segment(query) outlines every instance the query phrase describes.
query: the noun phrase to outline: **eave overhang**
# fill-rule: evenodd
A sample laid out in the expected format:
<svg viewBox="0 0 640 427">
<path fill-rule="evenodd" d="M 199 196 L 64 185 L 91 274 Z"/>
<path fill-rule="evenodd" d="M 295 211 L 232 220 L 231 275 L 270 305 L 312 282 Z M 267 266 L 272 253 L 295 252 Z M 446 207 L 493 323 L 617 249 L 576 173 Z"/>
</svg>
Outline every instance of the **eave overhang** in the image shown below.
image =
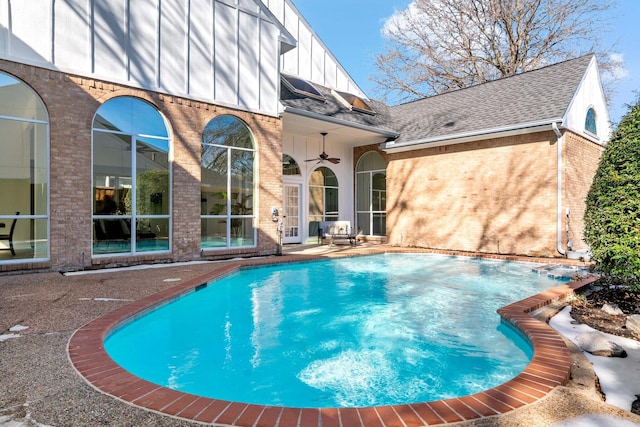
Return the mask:
<svg viewBox="0 0 640 427">
<path fill-rule="evenodd" d="M 305 117 L 335 124 L 378 134 L 383 136 L 388 139 L 395 139 L 399 137 L 399 133 L 377 127 L 342 119 L 321 114 L 293 107 L 285 106 L 283 112 L 284 113 Z"/>
<path fill-rule="evenodd" d="M 468 132 L 402 142 L 391 141 L 380 144 L 380 149 L 388 153 L 396 153 L 449 145 L 459 144 L 476 141 L 513 136 L 537 132 L 548 131 L 552 131 L 554 123 L 560 127 L 563 122 L 563 118 L 556 118 L 542 121 L 485 129 Z"/>
</svg>

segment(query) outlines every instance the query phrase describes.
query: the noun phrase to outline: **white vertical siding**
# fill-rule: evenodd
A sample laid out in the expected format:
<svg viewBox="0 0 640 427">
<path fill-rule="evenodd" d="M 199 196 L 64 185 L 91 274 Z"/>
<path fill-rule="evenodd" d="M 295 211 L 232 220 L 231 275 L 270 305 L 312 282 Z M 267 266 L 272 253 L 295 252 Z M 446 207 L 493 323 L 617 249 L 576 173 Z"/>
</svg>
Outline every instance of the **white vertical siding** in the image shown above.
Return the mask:
<svg viewBox="0 0 640 427">
<path fill-rule="evenodd" d="M 246 13 L 240 12 L 239 17 L 240 39 L 238 45 L 242 53 L 239 57 L 239 89 L 238 87 L 239 100 L 238 104 L 245 107 L 258 104 L 259 100 L 259 66 L 258 62 L 260 58 L 259 41 L 260 36 L 258 23 L 259 19 L 257 16 Z"/>
<path fill-rule="evenodd" d="M 302 16 L 290 0 L 261 0 L 293 36 L 297 38 L 298 44 L 296 48 L 283 55 L 282 72 L 295 75 L 307 80 L 339 90 L 346 91 L 362 96 L 366 96 L 347 72 L 324 44 L 307 21 Z"/>
<path fill-rule="evenodd" d="M 91 51 L 91 28 L 90 24 L 91 10 L 91 4 L 90 0 L 68 0 L 64 1 L 56 1 L 54 14 L 55 18 L 54 36 L 53 36 L 55 45 L 60 46 L 65 46 L 65 49 L 58 49 L 54 52 L 55 56 L 54 61 L 57 66 L 64 69 L 76 69 L 81 74 L 91 73 L 92 69 L 91 56 L 86 53 Z"/>
<path fill-rule="evenodd" d="M 189 60 L 189 92 L 196 94 L 203 98 L 208 99 L 213 98 L 214 90 L 213 86 L 214 64 L 211 58 L 213 58 L 214 40 L 213 13 L 213 2 L 210 0 L 191 0 L 191 14 Z"/>
<path fill-rule="evenodd" d="M 120 82 L 128 79 L 126 54 L 127 36 L 126 2 L 121 0 L 99 0 L 93 4 L 93 61 L 93 72 L 99 77 L 115 79 Z M 67 46 L 55 46 L 60 49 L 67 50 Z"/>
<path fill-rule="evenodd" d="M 159 29 L 158 10 L 159 6 L 157 0 L 136 0 L 130 2 L 129 43 L 129 51 L 127 56 L 129 61 L 130 79 L 138 82 L 147 87 L 157 86 L 158 40 Z"/>
<path fill-rule="evenodd" d="M 187 93 L 187 46 L 188 28 L 187 24 L 188 0 L 165 0 L 161 2 L 160 12 L 160 41 L 159 86 L 163 90 L 173 94 L 178 94 Z"/>
<path fill-rule="evenodd" d="M 260 89 L 259 100 L 261 110 L 270 111 L 279 108 L 279 89 L 280 85 L 279 78 L 274 79 L 270 78 L 264 73 L 259 72 L 260 80 L 259 85 Z M 279 70 L 279 56 L 273 55 L 270 49 L 270 45 L 265 43 L 260 43 L 260 67 L 271 70 Z M 261 26 L 260 37 L 263 40 L 272 40 L 276 43 L 279 36 L 279 32 L 275 26 Z"/>
<path fill-rule="evenodd" d="M 8 38 L 8 46 L 12 57 L 24 58 L 30 61 L 41 63 L 51 61 L 51 45 L 52 29 L 51 9 L 52 5 L 50 0 L 30 0 L 28 1 L 12 1 L 8 2 L 7 28 L 9 29 Z M 34 28 L 31 22 L 37 22 L 38 26 Z"/>
<path fill-rule="evenodd" d="M 0 58 L 26 63 L 143 88 L 211 102 L 218 102 L 275 115 L 278 111 L 278 95 L 280 40 L 282 34 L 287 34 L 282 25 L 273 18 L 259 0 L 0 0 Z"/>
<path fill-rule="evenodd" d="M 215 67 L 215 98 L 229 100 L 232 104 L 237 104 L 238 98 L 238 83 L 237 79 L 238 73 L 238 40 L 237 13 L 236 9 L 222 3 L 217 3 L 215 9 L 215 21 L 216 35 L 214 47 Z"/>
</svg>

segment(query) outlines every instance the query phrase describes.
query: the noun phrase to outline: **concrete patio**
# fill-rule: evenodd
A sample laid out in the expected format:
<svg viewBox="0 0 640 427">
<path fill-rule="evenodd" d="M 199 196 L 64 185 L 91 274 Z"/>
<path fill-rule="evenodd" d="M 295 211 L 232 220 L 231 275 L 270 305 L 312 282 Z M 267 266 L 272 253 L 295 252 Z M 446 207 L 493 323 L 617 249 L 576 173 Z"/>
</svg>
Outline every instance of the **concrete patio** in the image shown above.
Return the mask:
<svg viewBox="0 0 640 427">
<path fill-rule="evenodd" d="M 64 275 L 52 272 L 6 275 L 0 276 L 0 334 L 10 334 L 9 329 L 20 324 L 29 328 L 14 333 L 17 337 L 0 341 L 0 425 L 98 426 L 185 426 L 198 424 L 137 408 L 98 391 L 88 384 L 74 369 L 69 361 L 67 350 L 69 339 L 76 330 L 92 320 L 126 304 L 221 268 L 233 261 L 176 264 L 148 267 L 98 271 L 90 274 Z M 590 364 L 575 347 L 570 346 L 573 358 L 572 377 L 567 386 L 557 387 L 545 397 L 534 403 L 500 416 L 453 424 L 457 426 L 511 426 L 544 427 L 585 414 L 610 414 L 640 425 L 640 417 L 614 407 L 603 402 L 595 390 Z M 327 256 L 344 253 L 366 253 L 384 250 L 384 246 L 351 248 L 346 246 L 310 246 L 306 247 L 285 247 L 283 257 L 303 259 L 308 257 Z"/>
</svg>

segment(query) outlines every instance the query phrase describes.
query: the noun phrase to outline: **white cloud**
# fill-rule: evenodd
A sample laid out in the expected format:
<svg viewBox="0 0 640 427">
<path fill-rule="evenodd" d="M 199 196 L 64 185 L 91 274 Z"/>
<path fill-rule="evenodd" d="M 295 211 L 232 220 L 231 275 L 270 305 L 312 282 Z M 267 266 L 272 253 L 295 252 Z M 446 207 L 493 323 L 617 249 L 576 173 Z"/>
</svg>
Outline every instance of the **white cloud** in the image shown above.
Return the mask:
<svg viewBox="0 0 640 427">
<path fill-rule="evenodd" d="M 628 76 L 630 71 L 625 67 L 624 56 L 622 53 L 614 53 L 609 54 L 609 60 L 611 61 L 612 65 L 611 69 L 608 71 L 615 80 L 619 80 L 624 78 Z"/>
</svg>

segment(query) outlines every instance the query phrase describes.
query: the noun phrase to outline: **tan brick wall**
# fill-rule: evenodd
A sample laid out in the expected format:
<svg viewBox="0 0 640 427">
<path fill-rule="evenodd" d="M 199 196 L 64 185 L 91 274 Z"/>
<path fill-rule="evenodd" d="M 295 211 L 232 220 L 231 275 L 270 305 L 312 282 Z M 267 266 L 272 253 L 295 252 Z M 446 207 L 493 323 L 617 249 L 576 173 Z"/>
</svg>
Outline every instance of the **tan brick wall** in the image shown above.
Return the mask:
<svg viewBox="0 0 640 427">
<path fill-rule="evenodd" d="M 165 95 L 11 62 L 0 60 L 0 69 L 17 77 L 32 87 L 45 103 L 50 119 L 50 237 L 51 261 L 47 263 L 4 265 L 2 271 L 13 269 L 44 268 L 67 270 L 91 267 L 93 265 L 123 265 L 142 262 L 182 261 L 200 259 L 200 147 L 202 131 L 210 120 L 219 114 L 232 114 L 245 121 L 253 133 L 257 147 L 257 222 L 258 232 L 257 249 L 211 252 L 213 258 L 243 254 L 271 254 L 276 252 L 276 226 L 271 221 L 270 208 L 281 204 L 281 158 L 282 124 L 281 119 Z M 91 176 L 91 130 L 94 114 L 100 105 L 111 98 L 124 95 L 137 97 L 152 103 L 167 118 L 173 141 L 173 247 L 170 255 L 145 254 L 132 257 L 120 256 L 91 260 L 92 225 L 91 220 L 92 199 Z"/>
<path fill-rule="evenodd" d="M 389 155 L 387 175 L 387 242 L 398 245 L 493 253 L 551 256 L 559 255 L 556 250 L 557 160 L 556 136 L 550 131 L 526 135 L 432 148 Z"/>
<path fill-rule="evenodd" d="M 563 141 L 564 145 L 563 164 L 563 205 L 570 209 L 569 218 L 565 218 L 565 235 L 562 239 L 565 243 L 569 241 L 573 242 L 573 250 L 587 249 L 588 245 L 584 241 L 584 215 L 586 206 L 585 202 L 601 157 L 604 147 L 570 131 L 565 131 Z"/>
</svg>

